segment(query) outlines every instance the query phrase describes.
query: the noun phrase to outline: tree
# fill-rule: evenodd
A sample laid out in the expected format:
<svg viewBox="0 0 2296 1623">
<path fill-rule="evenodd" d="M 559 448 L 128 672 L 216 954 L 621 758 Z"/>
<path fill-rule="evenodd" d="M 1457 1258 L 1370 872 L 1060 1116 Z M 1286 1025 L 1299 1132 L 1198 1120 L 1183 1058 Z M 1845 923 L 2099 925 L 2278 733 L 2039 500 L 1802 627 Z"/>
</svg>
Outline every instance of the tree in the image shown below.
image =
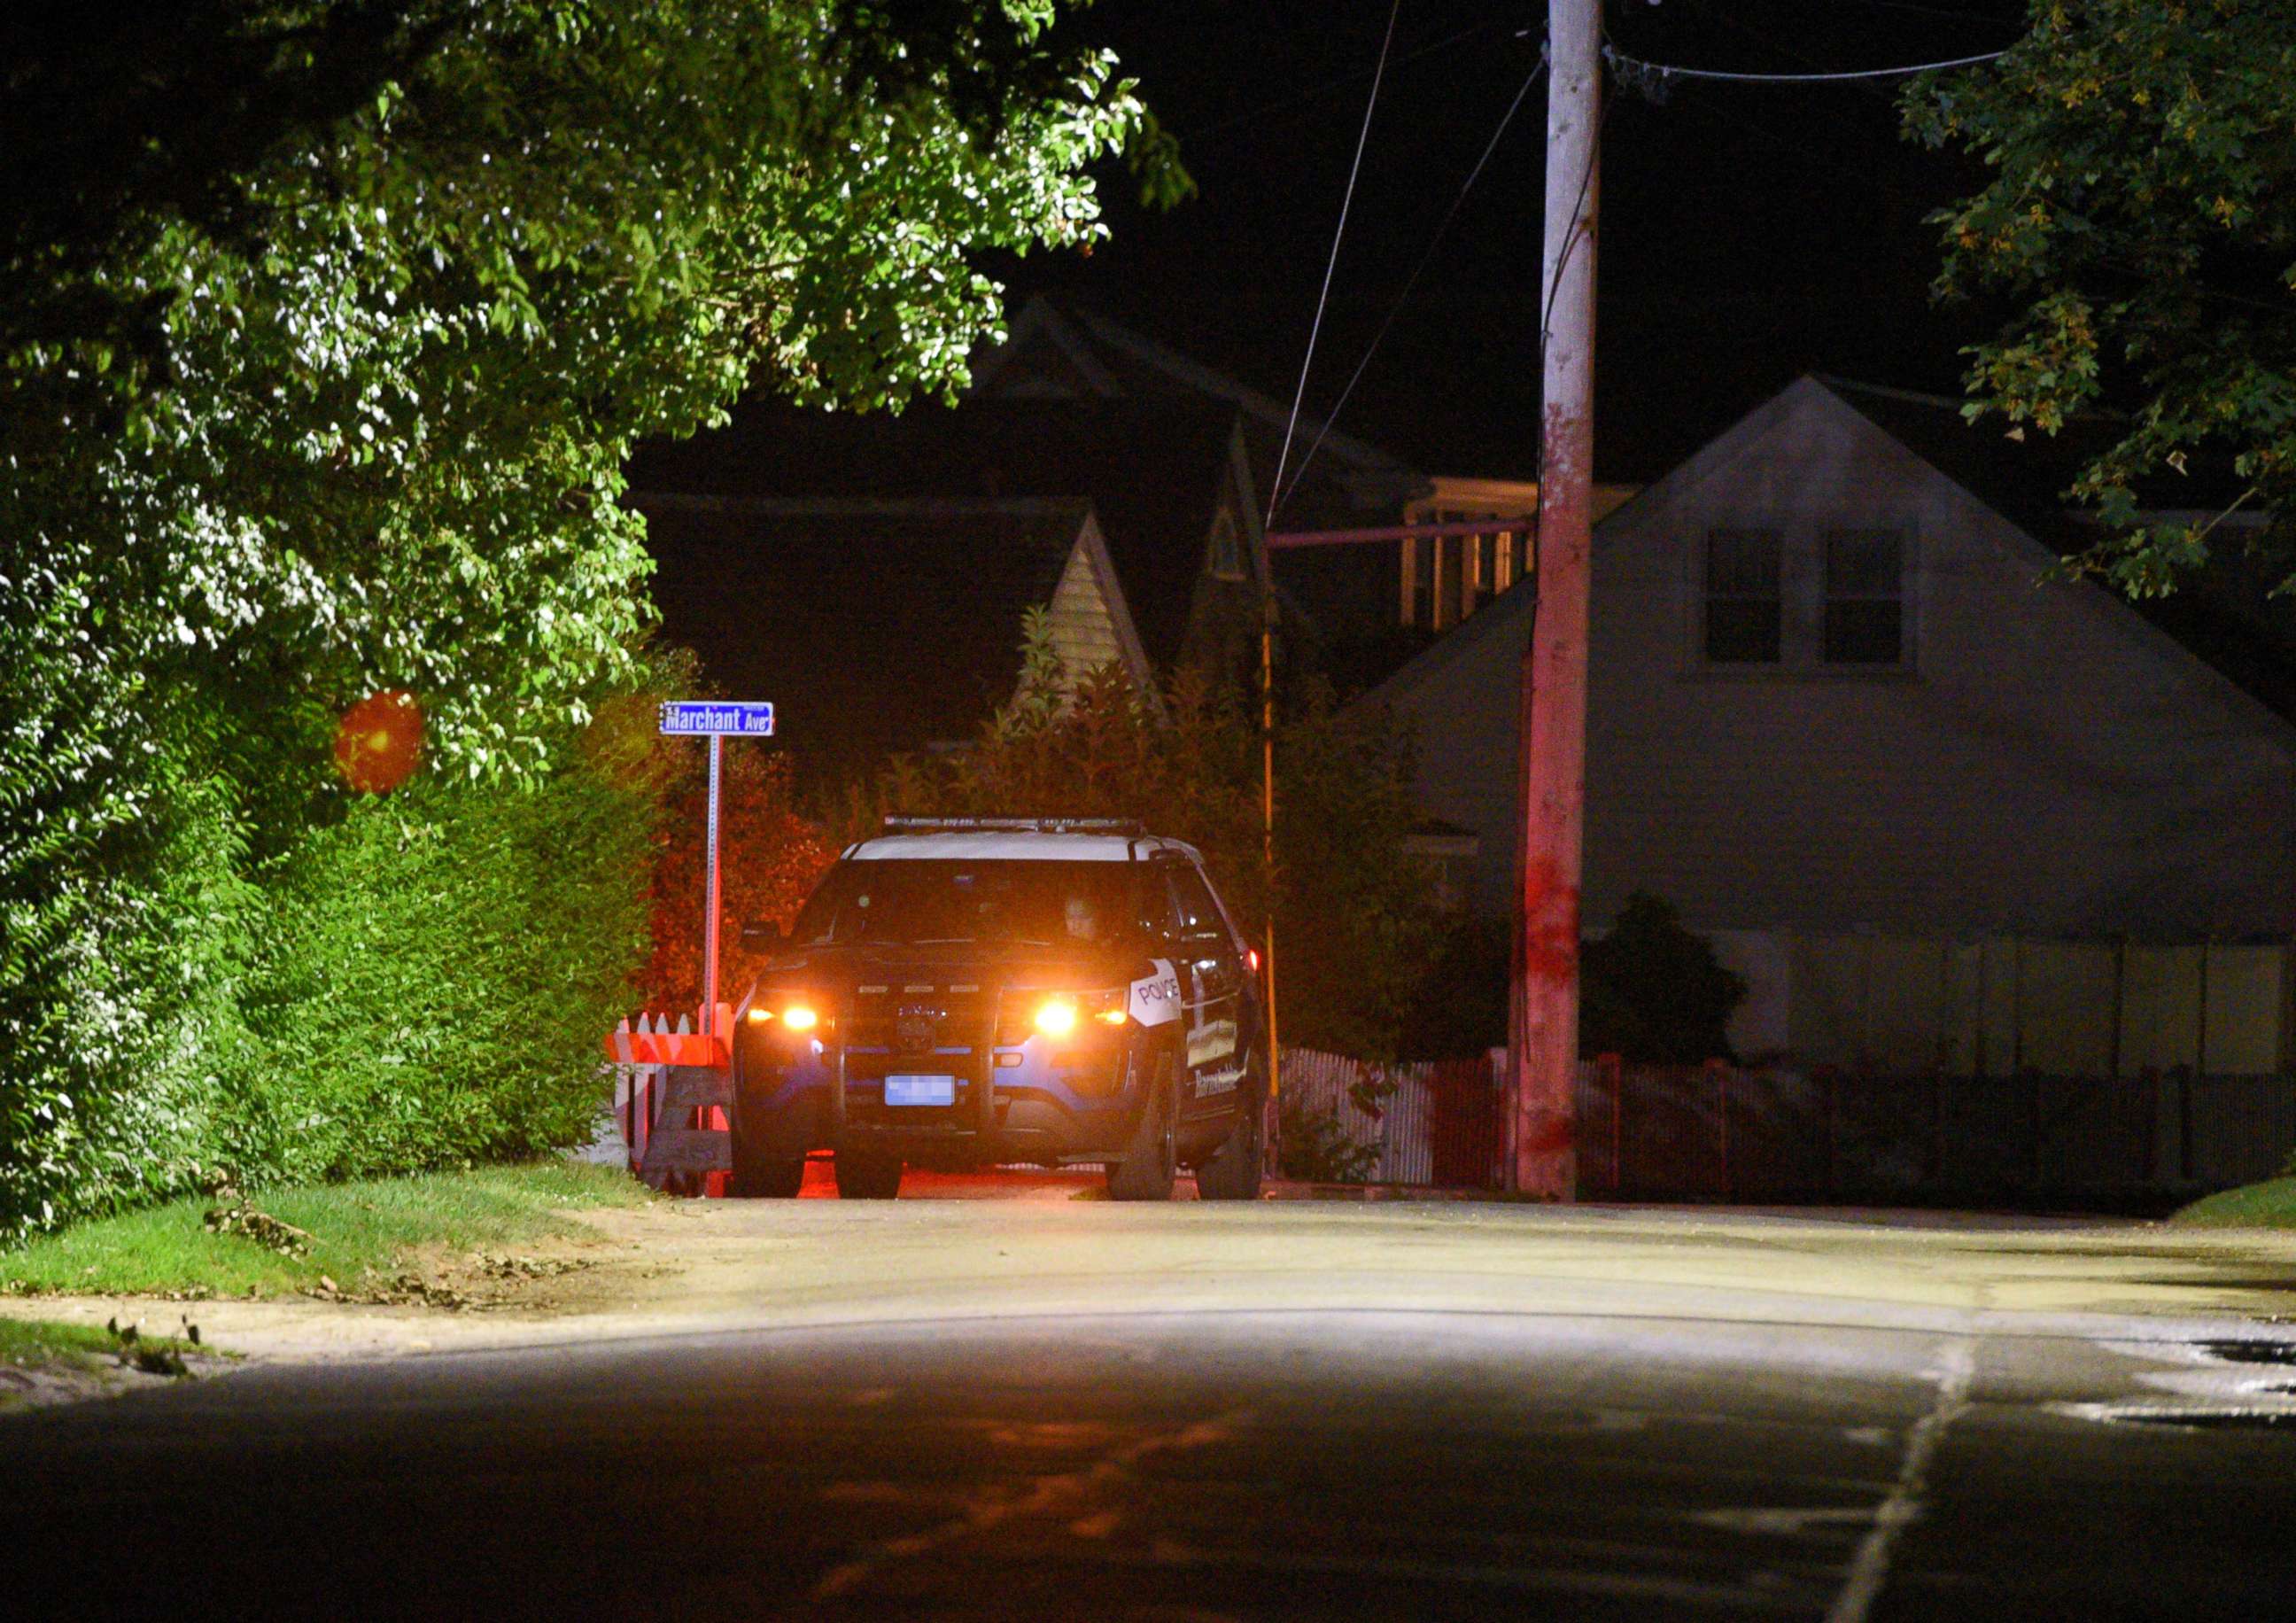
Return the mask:
<svg viewBox="0 0 2296 1623">
<path fill-rule="evenodd" d="M 2030 0 L 2030 33 L 1992 64 L 1916 78 L 1904 98 L 1906 128 L 1919 140 L 1964 148 L 1993 172 L 1981 191 L 1934 215 L 1945 244 L 1940 297 L 2006 294 L 2019 307 L 1998 338 L 1971 349 L 1969 418 L 2003 417 L 2013 439 L 2031 427 L 2054 435 L 2083 413 L 2117 414 L 2115 443 L 2087 463 L 2070 493 L 2096 510 L 2104 532 L 2082 561 L 2134 595 L 2161 594 L 2207 559 L 2218 515 L 2196 521 L 2146 521 L 2142 509 L 2198 505 L 2173 494 L 2192 457 L 2208 449 L 2229 454 L 2239 480 L 2228 508 L 2247 507 L 2270 521 L 2259 542 L 2287 591 L 2296 581 L 2296 11 L 2280 0 Z"/>
<path fill-rule="evenodd" d="M 346 809 L 326 748 L 336 716 L 368 693 L 403 688 L 424 705 L 429 768 L 474 783 L 545 782 L 598 695 L 636 684 L 648 610 L 641 521 L 619 501 L 630 443 L 711 422 L 752 380 L 806 401 L 877 407 L 962 384 L 967 351 L 998 328 L 999 294 L 968 253 L 1089 243 L 1102 233 L 1086 165 L 1143 134 L 1142 109 L 1108 56 L 1070 39 L 1059 0 L 930 0 L 898 6 L 766 0 L 173 0 L 97 28 L 86 61 L 31 34 L 0 33 L 0 131 L 34 204 L 0 221 L 0 1230 L 70 1198 L 96 1104 L 155 1088 L 160 1073 L 212 1078 L 209 1026 L 237 974 L 217 886 L 266 867 Z"/>
<path fill-rule="evenodd" d="M 1584 952 L 1586 997 L 1580 1037 L 1581 1053 L 1590 1054 L 1615 1053 L 1634 1062 L 1690 1063 L 1731 1056 L 1726 1025 L 1748 992 L 1744 980 L 1721 965 L 1710 942 L 1683 926 L 1673 905 L 1640 892 L 1628 897 L 1608 935 L 1587 943 Z"/>
<path fill-rule="evenodd" d="M 1029 617 L 1019 691 L 964 752 L 896 761 L 869 793 L 857 797 L 841 832 L 850 838 L 873 832 L 882 813 L 1126 816 L 1198 847 L 1240 929 L 1257 937 L 1272 893 L 1276 920 L 1279 1012 L 1284 1040 L 1377 1060 L 1393 1059 L 1432 937 L 1428 876 L 1403 848 L 1413 822 L 1407 755 L 1383 721 L 1334 713 L 1326 691 L 1306 692 L 1277 722 L 1276 872 L 1264 863 L 1258 720 L 1240 691 L 1185 669 L 1152 696 L 1113 663 L 1071 684 L 1053 645 L 1042 611 Z"/>
</svg>

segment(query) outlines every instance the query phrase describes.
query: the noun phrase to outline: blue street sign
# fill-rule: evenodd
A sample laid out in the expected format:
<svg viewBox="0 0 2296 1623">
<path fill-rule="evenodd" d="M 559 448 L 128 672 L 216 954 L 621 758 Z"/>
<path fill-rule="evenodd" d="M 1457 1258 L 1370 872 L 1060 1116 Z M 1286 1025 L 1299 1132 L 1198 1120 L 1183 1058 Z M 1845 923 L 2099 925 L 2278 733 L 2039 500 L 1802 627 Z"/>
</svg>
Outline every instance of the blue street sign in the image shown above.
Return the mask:
<svg viewBox="0 0 2296 1623">
<path fill-rule="evenodd" d="M 774 703 L 767 702 L 669 701 L 660 706 L 660 732 L 667 735 L 709 735 L 750 737 L 772 736 L 775 732 Z"/>
</svg>

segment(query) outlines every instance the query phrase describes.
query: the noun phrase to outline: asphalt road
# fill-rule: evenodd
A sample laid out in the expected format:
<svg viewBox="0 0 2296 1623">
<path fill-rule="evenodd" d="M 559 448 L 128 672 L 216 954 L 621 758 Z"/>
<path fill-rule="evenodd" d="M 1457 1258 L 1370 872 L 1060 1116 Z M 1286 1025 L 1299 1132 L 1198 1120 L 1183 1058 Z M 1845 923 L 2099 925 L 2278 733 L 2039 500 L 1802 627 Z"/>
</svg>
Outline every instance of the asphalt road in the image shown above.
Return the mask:
<svg viewBox="0 0 2296 1623">
<path fill-rule="evenodd" d="M 690 1265 L 636 1305 L 495 1324 L 484 1338 L 418 1355 L 271 1362 L 216 1381 L 0 1421 L 0 1589 L 37 1616 L 448 1615 L 1143 1619 L 1620 1618 L 2296 1618 L 2296 1331 L 2256 1316 L 2296 1297 L 2296 1255 L 2120 1226 L 1406 1206 L 1111 1207 L 1054 1184 L 1016 1201 L 726 1203 L 660 1220 Z"/>
</svg>

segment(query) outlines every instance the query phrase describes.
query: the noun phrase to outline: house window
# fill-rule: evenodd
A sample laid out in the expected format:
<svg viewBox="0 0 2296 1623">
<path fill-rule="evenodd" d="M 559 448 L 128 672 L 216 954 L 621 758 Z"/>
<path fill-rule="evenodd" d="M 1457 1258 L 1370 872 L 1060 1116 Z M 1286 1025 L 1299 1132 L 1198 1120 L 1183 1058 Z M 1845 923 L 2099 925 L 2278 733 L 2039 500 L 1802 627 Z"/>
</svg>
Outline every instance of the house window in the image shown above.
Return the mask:
<svg viewBox="0 0 2296 1623">
<path fill-rule="evenodd" d="M 1783 604 L 1780 534 L 1774 529 L 1717 529 L 1709 533 L 1705 571 L 1704 658 L 1713 664 L 1777 664 L 1782 655 Z"/>
<path fill-rule="evenodd" d="M 1904 649 L 1904 540 L 1899 531 L 1879 529 L 1843 529 L 1826 531 L 1824 539 L 1824 593 L 1823 627 L 1823 660 L 1832 665 L 1896 665 L 1902 662 Z"/>
<path fill-rule="evenodd" d="M 1227 578 L 1242 578 L 1246 573 L 1242 549 L 1233 515 L 1223 506 L 1214 517 L 1210 538 L 1210 569 L 1214 575 Z"/>
</svg>

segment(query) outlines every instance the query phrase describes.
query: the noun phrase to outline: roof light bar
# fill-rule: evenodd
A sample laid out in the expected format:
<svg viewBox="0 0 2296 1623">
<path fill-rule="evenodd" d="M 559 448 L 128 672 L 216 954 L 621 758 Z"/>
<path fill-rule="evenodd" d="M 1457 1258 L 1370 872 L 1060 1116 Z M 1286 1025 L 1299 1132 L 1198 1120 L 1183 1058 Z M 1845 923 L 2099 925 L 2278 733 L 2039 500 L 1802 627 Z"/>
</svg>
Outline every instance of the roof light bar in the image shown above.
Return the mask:
<svg viewBox="0 0 2296 1623">
<path fill-rule="evenodd" d="M 1100 834 L 1137 838 L 1145 834 L 1144 825 L 1136 818 L 1047 816 L 933 816 L 890 814 L 883 818 L 882 830 L 887 834 L 962 832 L 1004 832 Z"/>
</svg>

